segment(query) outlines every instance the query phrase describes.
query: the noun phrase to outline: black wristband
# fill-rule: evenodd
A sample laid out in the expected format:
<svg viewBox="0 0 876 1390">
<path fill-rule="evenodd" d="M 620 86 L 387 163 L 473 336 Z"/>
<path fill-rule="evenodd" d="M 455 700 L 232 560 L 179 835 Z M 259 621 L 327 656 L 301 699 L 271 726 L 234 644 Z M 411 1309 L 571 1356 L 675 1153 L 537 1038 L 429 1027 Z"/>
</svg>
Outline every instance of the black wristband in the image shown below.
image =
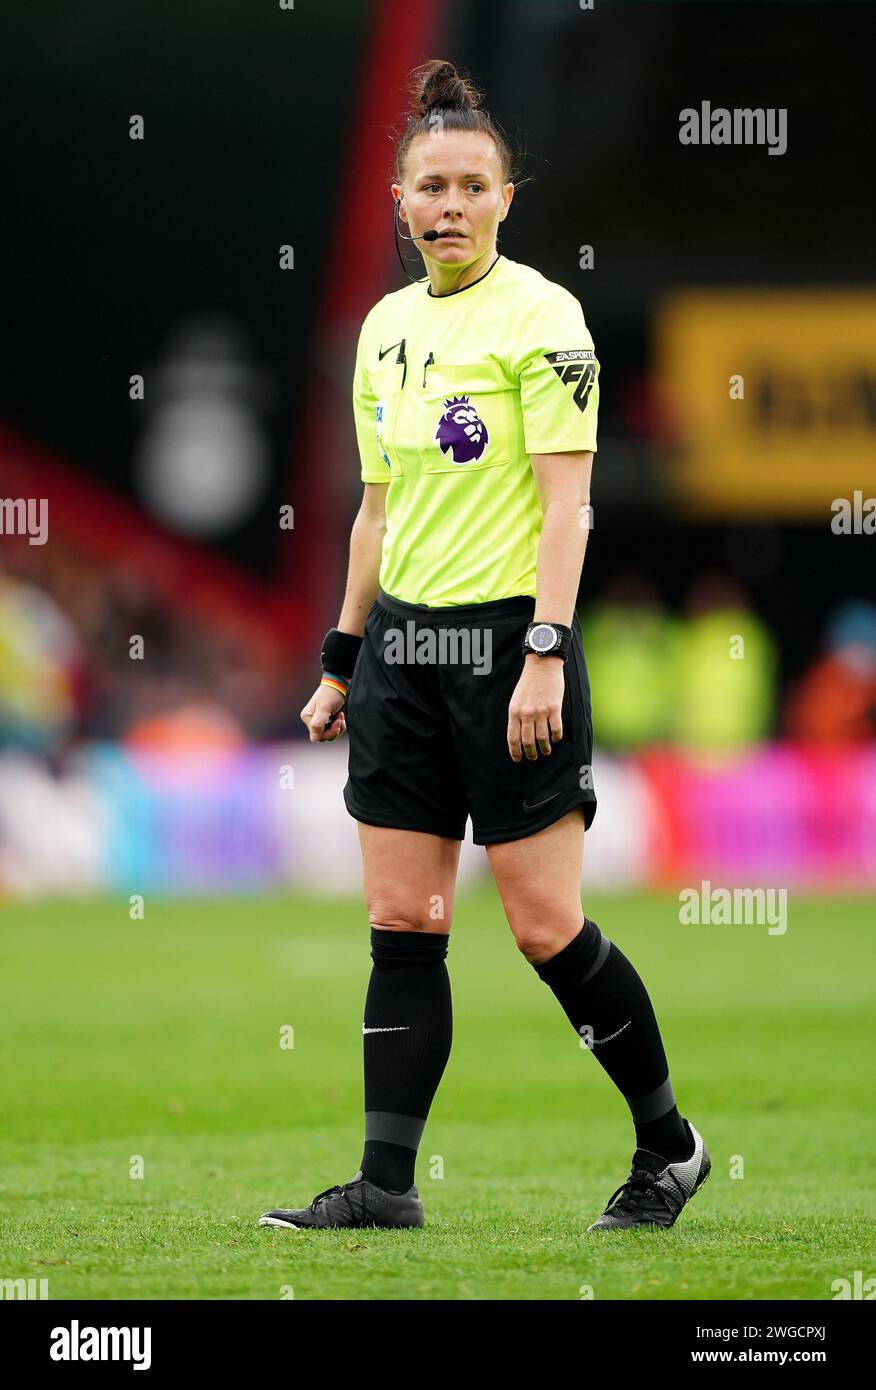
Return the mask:
<svg viewBox="0 0 876 1390">
<path fill-rule="evenodd" d="M 321 655 L 322 670 L 349 679 L 351 678 L 362 642 L 365 638 L 333 628 L 328 632 L 323 640 Z"/>
</svg>

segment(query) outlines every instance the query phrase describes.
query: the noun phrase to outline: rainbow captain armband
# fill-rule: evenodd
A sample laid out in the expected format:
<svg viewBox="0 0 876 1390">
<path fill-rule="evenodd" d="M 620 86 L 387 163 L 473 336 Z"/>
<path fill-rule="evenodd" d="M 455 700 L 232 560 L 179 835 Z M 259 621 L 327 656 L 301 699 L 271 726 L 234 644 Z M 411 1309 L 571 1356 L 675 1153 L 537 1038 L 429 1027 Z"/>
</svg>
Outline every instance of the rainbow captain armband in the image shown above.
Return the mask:
<svg viewBox="0 0 876 1390">
<path fill-rule="evenodd" d="M 350 682 L 325 671 L 320 682 L 320 686 L 327 686 L 340 692 L 346 697 L 349 687 Z"/>
</svg>

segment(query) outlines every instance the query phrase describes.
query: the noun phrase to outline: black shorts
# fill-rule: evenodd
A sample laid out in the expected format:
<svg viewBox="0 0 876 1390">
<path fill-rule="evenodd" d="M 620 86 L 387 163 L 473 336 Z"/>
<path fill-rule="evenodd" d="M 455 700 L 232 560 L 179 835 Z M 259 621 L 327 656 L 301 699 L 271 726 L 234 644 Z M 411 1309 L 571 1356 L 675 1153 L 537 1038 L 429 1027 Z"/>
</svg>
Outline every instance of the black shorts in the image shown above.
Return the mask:
<svg viewBox="0 0 876 1390">
<path fill-rule="evenodd" d="M 467 815 L 472 817 L 474 843 L 483 845 L 517 839 L 542 830 L 580 804 L 588 828 L 597 810 L 591 769 L 592 737 L 589 683 L 578 622 L 572 622 L 572 650 L 564 666 L 563 735 L 549 754 L 514 762 L 507 744 L 508 706 L 524 667 L 523 638 L 536 606 L 533 596 L 521 596 L 462 607 L 434 608 L 402 602 L 379 590 L 367 620 L 345 707 L 349 744 L 349 775 L 342 795 L 353 818 L 374 825 L 422 831 L 464 840 Z"/>
</svg>

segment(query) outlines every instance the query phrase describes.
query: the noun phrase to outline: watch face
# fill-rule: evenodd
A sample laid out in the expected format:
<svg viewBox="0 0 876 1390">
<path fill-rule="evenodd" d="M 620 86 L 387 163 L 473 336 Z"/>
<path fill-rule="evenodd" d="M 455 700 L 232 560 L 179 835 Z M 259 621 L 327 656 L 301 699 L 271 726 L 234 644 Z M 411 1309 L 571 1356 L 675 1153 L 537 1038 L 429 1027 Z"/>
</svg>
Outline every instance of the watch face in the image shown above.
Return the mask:
<svg viewBox="0 0 876 1390">
<path fill-rule="evenodd" d="M 528 642 L 532 649 L 539 653 L 548 652 L 559 643 L 559 635 L 551 624 L 541 624 L 532 629 L 529 635 Z"/>
</svg>

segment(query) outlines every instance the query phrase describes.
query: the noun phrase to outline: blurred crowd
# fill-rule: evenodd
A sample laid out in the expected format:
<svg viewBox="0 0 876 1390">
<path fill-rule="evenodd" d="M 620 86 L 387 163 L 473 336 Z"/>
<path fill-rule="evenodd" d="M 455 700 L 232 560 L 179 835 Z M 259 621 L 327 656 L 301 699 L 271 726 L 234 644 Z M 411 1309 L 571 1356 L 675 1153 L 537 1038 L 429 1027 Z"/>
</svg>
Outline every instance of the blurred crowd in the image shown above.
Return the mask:
<svg viewBox="0 0 876 1390">
<path fill-rule="evenodd" d="M 622 574 L 598 600 L 582 612 L 582 629 L 590 677 L 597 742 L 621 752 L 648 745 L 670 744 L 691 751 L 739 751 L 775 737 L 817 744 L 863 743 L 876 737 L 876 606 L 867 600 L 847 599 L 833 611 L 820 638 L 813 634 L 811 655 L 801 673 L 782 683 L 776 637 L 753 610 L 741 586 L 729 573 L 709 572 L 696 577 L 679 612 L 668 609 L 647 576 Z"/>
<path fill-rule="evenodd" d="M 285 737 L 293 730 L 298 711 L 289 707 L 289 655 L 280 652 L 258 664 L 250 649 L 156 597 L 133 573 L 94 564 L 55 539 L 50 547 L 6 546 L 0 555 L 0 744 L 57 759 L 81 739 L 121 740 L 131 745 L 235 746 L 253 739 Z"/>
<path fill-rule="evenodd" d="M 0 747 L 26 750 L 53 760 L 81 739 L 110 739 L 141 746 L 232 746 L 253 740 L 304 735 L 304 729 L 289 701 L 289 659 L 284 653 L 259 667 L 235 648 L 233 641 L 172 610 L 129 574 L 100 569 L 57 544 L 6 551 L 0 574 Z M 679 609 L 669 608 L 648 576 L 626 572 L 579 610 L 591 684 L 597 744 L 618 753 L 664 744 L 692 751 L 738 751 L 777 736 L 818 744 L 868 741 L 876 736 L 876 605 L 850 598 L 833 612 L 802 673 L 782 682 L 776 639 L 730 574 L 708 572 L 696 577 Z M 141 637 L 144 660 L 132 655 L 132 637 Z"/>
</svg>

